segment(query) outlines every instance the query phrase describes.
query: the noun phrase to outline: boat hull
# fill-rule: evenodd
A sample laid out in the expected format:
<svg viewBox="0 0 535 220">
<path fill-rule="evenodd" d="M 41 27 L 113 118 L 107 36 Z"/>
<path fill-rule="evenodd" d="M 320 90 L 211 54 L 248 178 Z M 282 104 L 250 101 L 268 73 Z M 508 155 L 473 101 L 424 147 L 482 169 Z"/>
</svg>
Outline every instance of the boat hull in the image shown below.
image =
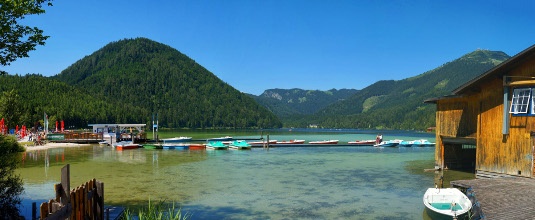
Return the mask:
<svg viewBox="0 0 535 220">
<path fill-rule="evenodd" d="M 376 144 L 376 141 L 375 140 L 372 140 L 368 141 L 351 141 L 347 143 L 351 145 L 364 146 L 372 146 Z"/>
<path fill-rule="evenodd" d="M 429 188 L 426 192 L 423 197 L 423 202 L 426 208 L 428 215 L 435 217 L 432 219 L 451 219 L 455 216 L 460 217 L 466 215 L 471 208 L 472 204 L 468 197 L 463 193 L 459 190 L 455 188 Z"/>
<path fill-rule="evenodd" d="M 304 144 L 305 142 L 305 140 L 292 140 L 288 141 L 277 141 L 276 144 Z"/>
<path fill-rule="evenodd" d="M 189 150 L 203 150 L 207 147 L 203 144 L 190 144 L 189 146 Z"/>
</svg>

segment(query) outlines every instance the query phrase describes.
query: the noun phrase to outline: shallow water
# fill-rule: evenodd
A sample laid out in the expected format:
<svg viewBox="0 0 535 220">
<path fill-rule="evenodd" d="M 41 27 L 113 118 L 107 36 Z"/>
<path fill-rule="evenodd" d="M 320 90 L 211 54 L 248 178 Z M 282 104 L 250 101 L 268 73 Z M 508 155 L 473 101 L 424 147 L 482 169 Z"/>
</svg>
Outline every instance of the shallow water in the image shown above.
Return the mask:
<svg viewBox="0 0 535 220">
<path fill-rule="evenodd" d="M 105 204 L 112 205 L 134 206 L 156 200 L 174 201 L 182 207 L 182 211 L 192 214 L 192 219 L 418 219 L 427 218 L 421 198 L 427 187 L 433 187 L 439 174 L 423 171 L 434 166 L 434 148 L 320 147 L 285 147 L 265 149 L 257 148 L 248 151 L 148 150 L 143 149 L 116 151 L 109 147 L 91 146 L 49 150 L 24 153 L 25 160 L 18 172 L 24 180 L 24 215 L 29 217 L 32 200 L 39 203 L 54 197 L 53 184 L 60 182 L 60 169 L 66 164 L 71 164 L 71 188 L 94 178 L 105 183 Z M 297 132 L 273 134 L 270 139 L 304 139 L 308 141 L 334 139 L 344 142 L 360 139 L 374 139 L 375 133 L 361 134 L 338 132 Z M 425 138 L 433 142 L 435 137 L 425 133 L 397 133 L 388 135 L 385 139 L 414 139 Z M 446 180 L 472 178 L 473 174 L 449 171 L 443 174 Z M 255 134 L 240 134 L 241 138 L 259 137 Z M 224 136 L 229 134 L 217 133 L 212 135 Z M 237 133 L 231 133 L 235 138 Z"/>
</svg>

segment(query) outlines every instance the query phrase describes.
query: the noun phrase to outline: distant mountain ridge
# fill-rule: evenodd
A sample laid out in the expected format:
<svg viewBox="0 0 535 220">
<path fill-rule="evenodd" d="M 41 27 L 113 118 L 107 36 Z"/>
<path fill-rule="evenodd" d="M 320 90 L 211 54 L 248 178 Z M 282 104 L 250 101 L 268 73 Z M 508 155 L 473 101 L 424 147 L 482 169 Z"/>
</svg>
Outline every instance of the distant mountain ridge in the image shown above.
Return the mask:
<svg viewBox="0 0 535 220">
<path fill-rule="evenodd" d="M 302 115 L 300 114 L 309 115 L 315 113 L 319 110 L 335 102 L 344 100 L 359 91 L 355 89 L 333 89 L 325 91 L 315 90 L 306 90 L 294 88 L 295 89 L 273 89 L 265 90 L 261 95 L 257 96 L 251 95 L 257 102 L 273 112 L 278 116 L 282 118 L 289 117 L 293 115 Z"/>
<path fill-rule="evenodd" d="M 439 67 L 416 76 L 401 80 L 385 80 L 379 81 L 361 90 L 344 100 L 333 103 L 313 115 L 284 121 L 285 125 L 298 127 L 313 124 L 333 128 L 373 128 L 382 129 L 386 128 L 395 129 L 423 129 L 434 125 L 434 119 L 435 105 L 423 104 L 423 100 L 451 94 L 451 91 L 502 62 L 510 58 L 510 56 L 500 51 L 476 50 L 450 62 L 444 64 Z"/>
</svg>

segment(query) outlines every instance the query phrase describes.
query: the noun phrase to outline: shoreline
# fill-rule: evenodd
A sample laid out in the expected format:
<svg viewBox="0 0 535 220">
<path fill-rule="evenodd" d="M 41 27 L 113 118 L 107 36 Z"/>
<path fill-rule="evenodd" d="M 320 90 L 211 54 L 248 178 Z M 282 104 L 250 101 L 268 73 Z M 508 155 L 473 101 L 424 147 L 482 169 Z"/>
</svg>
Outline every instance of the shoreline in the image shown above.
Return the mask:
<svg viewBox="0 0 535 220">
<path fill-rule="evenodd" d="M 36 146 L 32 144 L 33 145 L 25 144 L 21 143 L 21 144 L 25 149 L 28 153 L 28 151 L 43 150 L 55 148 L 75 147 L 90 146 L 92 145 L 90 144 L 86 144 L 68 143 L 49 143 L 42 145 L 38 145 Z"/>
</svg>

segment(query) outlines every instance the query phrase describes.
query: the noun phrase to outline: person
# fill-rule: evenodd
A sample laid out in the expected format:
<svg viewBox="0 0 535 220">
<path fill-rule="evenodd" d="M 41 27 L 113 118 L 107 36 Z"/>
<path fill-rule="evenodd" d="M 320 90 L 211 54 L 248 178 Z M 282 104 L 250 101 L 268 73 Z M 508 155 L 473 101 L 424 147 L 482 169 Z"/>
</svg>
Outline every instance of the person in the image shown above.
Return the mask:
<svg viewBox="0 0 535 220">
<path fill-rule="evenodd" d="M 380 142 L 380 135 L 379 133 L 376 137 L 376 145 L 380 144 L 381 140 Z"/>
<path fill-rule="evenodd" d="M 383 138 L 382 134 L 379 134 L 379 142 L 380 144 L 383 140 Z"/>
</svg>

